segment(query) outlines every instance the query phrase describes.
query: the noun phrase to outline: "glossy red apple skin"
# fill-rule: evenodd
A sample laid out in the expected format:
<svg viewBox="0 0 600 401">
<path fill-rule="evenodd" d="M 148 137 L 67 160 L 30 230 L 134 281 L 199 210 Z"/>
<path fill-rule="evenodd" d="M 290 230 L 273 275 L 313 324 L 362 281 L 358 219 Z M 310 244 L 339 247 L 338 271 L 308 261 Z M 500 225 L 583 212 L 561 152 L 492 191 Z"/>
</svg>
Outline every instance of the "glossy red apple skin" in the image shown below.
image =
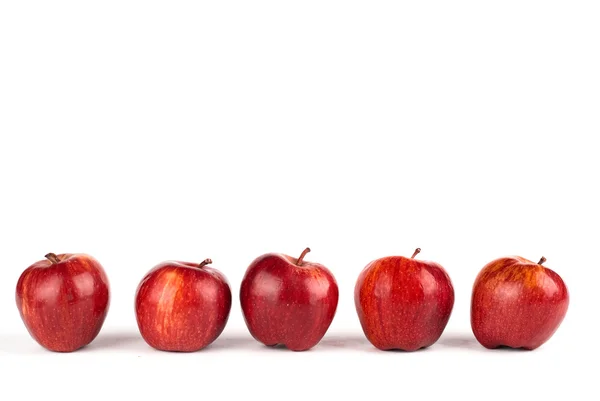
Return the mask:
<svg viewBox="0 0 600 401">
<path fill-rule="evenodd" d="M 91 343 L 100 331 L 108 311 L 110 300 L 108 279 L 103 268 L 97 260 L 86 254 L 48 254 L 47 259 L 39 261 L 30 266 L 21 274 L 16 287 L 16 303 L 22 319 L 31 336 L 41 345 L 49 350 L 59 352 L 72 352 Z"/>
<path fill-rule="evenodd" d="M 399 256 L 391 256 L 375 260 L 368 264 L 360 274 L 355 287 L 355 305 L 362 328 L 368 340 L 377 348 L 383 350 L 397 349 L 407 351 L 413 351 L 432 345 L 439 339 L 449 320 L 454 302 L 454 291 L 450 278 L 444 269 L 438 263 Z"/>
<path fill-rule="evenodd" d="M 474 335 L 483 346 L 491 349 L 503 346 L 532 350 L 542 345 L 553 335 L 565 317 L 569 302 L 568 290 L 561 277 L 553 271 L 539 264 L 518 256 L 511 256 L 497 259 L 487 264 L 477 276 L 473 289 L 471 307 L 471 324 Z"/>
<path fill-rule="evenodd" d="M 175 261 L 164 262 L 154 267 L 143 279 L 136 290 L 135 309 L 138 326 L 142 336 L 147 343 L 154 348 L 164 351 L 190 352 L 197 351 L 209 345 L 222 333 L 228 320 L 232 301 L 231 289 L 225 276 L 218 270 L 208 266 L 209 259 L 201 264 Z"/>
<path fill-rule="evenodd" d="M 251 263 L 242 281 L 240 292 L 241 305 L 245 321 L 252 336 L 267 346 L 282 345 L 293 351 L 303 351 L 312 348 L 323 338 L 333 319 L 337 308 L 339 293 L 337 284 L 333 275 L 327 268 L 320 264 L 301 260 L 298 266 L 298 259 L 283 254 L 271 253 L 260 256 Z"/>
</svg>

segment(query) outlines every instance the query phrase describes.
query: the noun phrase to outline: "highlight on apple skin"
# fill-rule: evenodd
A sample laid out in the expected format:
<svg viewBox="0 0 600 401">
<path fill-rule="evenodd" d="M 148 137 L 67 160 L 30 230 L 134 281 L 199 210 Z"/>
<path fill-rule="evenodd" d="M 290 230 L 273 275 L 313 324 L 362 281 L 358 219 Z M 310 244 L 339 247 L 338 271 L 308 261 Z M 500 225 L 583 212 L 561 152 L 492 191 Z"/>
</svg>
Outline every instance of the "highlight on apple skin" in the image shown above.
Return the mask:
<svg viewBox="0 0 600 401">
<path fill-rule="evenodd" d="M 164 351 L 193 352 L 204 348 L 213 342 L 224 330 L 230 313 L 232 298 L 231 289 L 225 276 L 218 270 L 208 266 L 212 261 L 207 259 L 200 263 L 169 261 L 161 263 L 150 270 L 139 284 L 135 299 L 135 313 L 140 332 L 145 341 L 153 348 Z"/>
<path fill-rule="evenodd" d="M 243 279 L 240 290 L 240 301 L 245 321 L 252 336 L 257 340 L 268 346 L 283 345 L 292 351 L 303 351 L 312 348 L 323 338 L 333 319 L 337 308 L 339 293 L 336 281 L 332 273 L 321 264 L 305 261 L 304 257 L 311 250 L 307 247 L 297 259 L 283 254 L 271 253 L 260 256 L 250 264 Z"/>
<path fill-rule="evenodd" d="M 450 278 L 442 266 L 434 262 L 415 259 L 421 248 L 417 248 L 411 258 L 400 256 L 393 256 L 377 259 L 368 264 L 361 273 L 356 283 L 354 295 L 356 309 L 363 330 L 368 340 L 378 349 L 413 351 L 430 346 L 439 339 L 449 320 L 454 305 L 454 291 Z"/>
<path fill-rule="evenodd" d="M 478 341 L 485 347 L 491 349 L 503 346 L 531 350 L 536 349 L 550 339 L 565 317 L 569 302 L 569 294 L 566 286 L 559 274 L 541 265 L 547 260 L 543 256 L 537 264 L 520 256 L 512 256 L 497 259 L 485 265 L 474 282 L 471 305 L 471 323 L 473 332 Z"/>
<path fill-rule="evenodd" d="M 106 317 L 110 303 L 109 284 L 105 271 L 98 261 L 86 254 L 60 254 L 48 253 L 43 260 L 37 261 L 21 274 L 16 287 L 16 304 L 22 319 L 31 336 L 41 345 L 49 350 L 59 352 L 71 352 L 86 346 L 94 340 L 100 331 Z"/>
</svg>

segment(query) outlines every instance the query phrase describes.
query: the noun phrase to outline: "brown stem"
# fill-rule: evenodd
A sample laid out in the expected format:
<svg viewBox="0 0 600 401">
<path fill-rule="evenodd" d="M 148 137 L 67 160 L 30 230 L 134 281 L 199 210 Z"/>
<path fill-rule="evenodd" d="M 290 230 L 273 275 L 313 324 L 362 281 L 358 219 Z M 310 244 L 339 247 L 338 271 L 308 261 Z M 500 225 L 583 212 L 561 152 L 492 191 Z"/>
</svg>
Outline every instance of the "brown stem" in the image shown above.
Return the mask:
<svg viewBox="0 0 600 401">
<path fill-rule="evenodd" d="M 56 264 L 60 262 L 60 260 L 56 254 L 52 253 L 49 253 L 45 255 L 45 258 L 51 261 L 53 263 L 51 264 Z"/>
<path fill-rule="evenodd" d="M 416 249 L 411 257 L 411 259 L 414 259 L 416 255 L 420 253 L 421 252 L 421 248 L 416 248 Z"/>
<path fill-rule="evenodd" d="M 296 264 L 297 266 L 301 266 L 302 263 L 304 258 L 308 252 L 309 253 L 311 251 L 309 247 L 307 247 L 301 254 L 299 258 L 297 260 Z"/>
<path fill-rule="evenodd" d="M 547 259 L 543 256 L 542 256 L 538 263 L 540 265 L 541 265 L 545 262 L 546 262 Z"/>
<path fill-rule="evenodd" d="M 199 264 L 198 267 L 201 268 L 207 265 L 212 263 L 212 260 L 209 258 L 206 259 Z"/>
</svg>

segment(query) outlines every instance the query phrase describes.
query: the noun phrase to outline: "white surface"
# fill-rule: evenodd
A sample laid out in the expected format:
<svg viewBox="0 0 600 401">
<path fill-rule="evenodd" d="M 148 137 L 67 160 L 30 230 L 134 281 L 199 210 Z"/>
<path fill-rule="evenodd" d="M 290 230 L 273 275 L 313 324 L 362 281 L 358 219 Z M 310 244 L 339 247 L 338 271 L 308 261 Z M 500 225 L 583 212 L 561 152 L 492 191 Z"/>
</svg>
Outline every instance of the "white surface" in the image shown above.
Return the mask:
<svg viewBox="0 0 600 401">
<path fill-rule="evenodd" d="M 600 7 L 597 2 L 505 1 L 493 5 L 476 1 L 436 2 L 276 1 L 160 2 L 102 1 L 4 2 L 0 4 L 0 242 L 3 256 L 0 271 L 0 398 L 23 396 L 57 400 L 105 399 L 125 394 L 141 399 L 240 399 L 342 399 L 355 396 L 371 400 L 435 398 L 506 399 L 569 397 L 582 392 L 597 396 L 588 365 L 596 361 L 599 213 L 597 137 L 600 129 Z M 443 338 L 430 349 L 411 354 L 378 352 L 364 340 L 353 306 L 353 287 L 360 270 L 373 258 L 394 254 L 408 255 L 419 245 L 422 258 L 440 262 L 453 278 L 456 294 L 455 309 Z M 306 354 L 267 349 L 253 341 L 245 329 L 237 295 L 245 267 L 257 256 L 271 250 L 296 255 L 308 244 L 314 251 L 307 258 L 327 265 L 336 276 L 341 290 L 338 313 L 322 344 Z M 548 343 L 534 352 L 486 351 L 475 342 L 469 324 L 470 288 L 477 273 L 488 260 L 513 253 L 535 260 L 543 254 L 571 289 L 571 305 L 562 327 Z M 43 351 L 25 332 L 14 303 L 14 288 L 21 271 L 48 252 L 88 252 L 103 264 L 111 280 L 112 304 L 103 330 L 91 347 L 66 356 Z M 164 259 L 201 260 L 210 256 L 231 282 L 234 298 L 230 321 L 222 336 L 206 351 L 185 355 L 154 352 L 139 338 L 132 309 L 136 284 L 151 267 Z"/>
</svg>

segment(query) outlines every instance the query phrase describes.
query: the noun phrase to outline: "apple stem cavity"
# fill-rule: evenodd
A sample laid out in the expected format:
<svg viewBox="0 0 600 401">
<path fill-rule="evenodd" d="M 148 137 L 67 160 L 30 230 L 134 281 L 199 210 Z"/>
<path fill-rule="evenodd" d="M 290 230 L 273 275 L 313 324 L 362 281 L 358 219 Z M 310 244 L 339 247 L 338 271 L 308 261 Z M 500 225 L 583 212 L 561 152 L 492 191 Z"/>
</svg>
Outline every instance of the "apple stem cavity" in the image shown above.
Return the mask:
<svg viewBox="0 0 600 401">
<path fill-rule="evenodd" d="M 209 258 L 208 258 L 204 260 L 197 266 L 200 268 L 201 268 L 207 265 L 212 264 L 212 260 Z"/>
<path fill-rule="evenodd" d="M 56 264 L 60 262 L 60 260 L 56 254 L 52 253 L 49 253 L 44 256 L 44 257 L 50 261 L 53 263 L 51 264 Z"/>
<path fill-rule="evenodd" d="M 301 267 L 304 257 L 312 250 L 308 247 L 304 249 L 304 250 L 301 254 L 297 260 L 296 265 Z"/>
<path fill-rule="evenodd" d="M 421 252 L 421 248 L 416 248 L 416 249 L 411 257 L 411 259 L 414 259 L 416 255 L 417 255 Z"/>
<path fill-rule="evenodd" d="M 542 265 L 545 261 L 546 262 L 547 259 L 543 256 L 542 256 L 538 263 L 538 265 Z"/>
</svg>

